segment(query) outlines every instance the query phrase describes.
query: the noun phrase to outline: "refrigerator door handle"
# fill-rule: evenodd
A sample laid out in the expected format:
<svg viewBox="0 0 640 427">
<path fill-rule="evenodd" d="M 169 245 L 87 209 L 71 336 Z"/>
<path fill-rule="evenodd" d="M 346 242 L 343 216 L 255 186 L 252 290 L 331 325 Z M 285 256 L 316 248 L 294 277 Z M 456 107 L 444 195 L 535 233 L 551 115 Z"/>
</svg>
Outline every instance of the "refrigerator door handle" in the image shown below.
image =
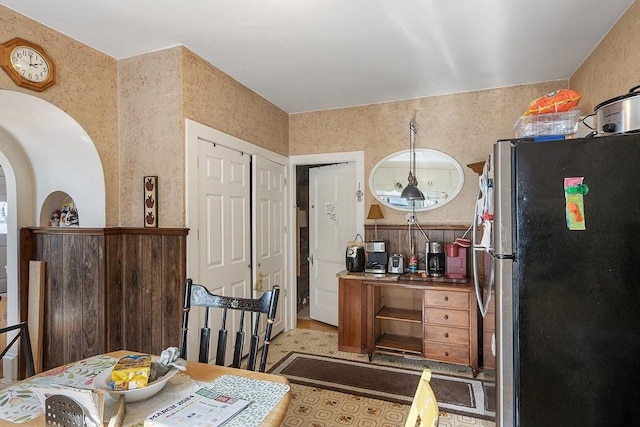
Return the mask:
<svg viewBox="0 0 640 427">
<path fill-rule="evenodd" d="M 483 298 L 482 291 L 480 287 L 478 269 L 478 264 L 477 260 L 478 256 L 478 252 L 488 252 L 493 257 L 491 251 L 477 243 L 477 234 L 478 212 L 478 203 L 475 204 L 474 215 L 472 225 L 472 257 L 473 274 L 476 297 L 480 312 L 484 319 L 488 311 L 491 297 L 491 292 L 494 279 L 494 262 L 489 263 L 491 266 L 489 274 L 489 279 L 486 299 Z M 479 188 L 477 199 L 482 198 L 482 190 Z"/>
</svg>

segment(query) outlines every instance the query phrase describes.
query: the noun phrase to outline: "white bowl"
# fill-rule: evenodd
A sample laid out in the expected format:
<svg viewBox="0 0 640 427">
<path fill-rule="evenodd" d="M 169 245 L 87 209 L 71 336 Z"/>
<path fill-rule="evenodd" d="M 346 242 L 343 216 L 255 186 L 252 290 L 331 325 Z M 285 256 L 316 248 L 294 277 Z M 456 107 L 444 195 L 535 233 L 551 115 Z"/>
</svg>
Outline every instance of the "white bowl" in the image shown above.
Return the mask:
<svg viewBox="0 0 640 427">
<path fill-rule="evenodd" d="M 117 400 L 120 395 L 125 395 L 125 402 L 136 402 L 148 399 L 152 397 L 162 390 L 170 378 L 174 376 L 178 372 L 178 368 L 171 368 L 165 375 L 151 383 L 145 387 L 137 389 L 117 391 L 111 389 L 111 375 L 113 367 L 103 371 L 94 378 L 94 388 L 105 390 L 109 396 Z"/>
</svg>

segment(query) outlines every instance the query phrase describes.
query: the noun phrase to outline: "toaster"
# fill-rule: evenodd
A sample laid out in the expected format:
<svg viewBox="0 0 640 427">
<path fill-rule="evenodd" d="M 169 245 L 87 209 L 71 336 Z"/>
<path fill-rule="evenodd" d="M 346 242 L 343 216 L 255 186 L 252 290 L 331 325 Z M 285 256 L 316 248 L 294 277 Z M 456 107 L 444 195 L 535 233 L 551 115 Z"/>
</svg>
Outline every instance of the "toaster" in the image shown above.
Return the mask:
<svg viewBox="0 0 640 427">
<path fill-rule="evenodd" d="M 390 256 L 388 262 L 388 272 L 391 273 L 401 274 L 404 273 L 404 255 L 399 254 L 395 254 Z"/>
</svg>

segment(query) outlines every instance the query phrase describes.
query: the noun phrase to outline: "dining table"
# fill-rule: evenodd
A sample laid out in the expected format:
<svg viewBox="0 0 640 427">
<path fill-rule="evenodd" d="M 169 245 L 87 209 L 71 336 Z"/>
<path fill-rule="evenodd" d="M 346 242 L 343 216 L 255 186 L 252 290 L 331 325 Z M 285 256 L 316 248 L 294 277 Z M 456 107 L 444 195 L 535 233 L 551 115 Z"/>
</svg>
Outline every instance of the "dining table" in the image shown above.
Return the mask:
<svg viewBox="0 0 640 427">
<path fill-rule="evenodd" d="M 223 379 L 230 378 L 245 380 L 250 383 L 254 393 L 256 386 L 274 386 L 279 390 L 275 394 L 270 390 L 265 390 L 264 394 L 271 397 L 275 395 L 277 400 L 273 402 L 268 402 L 266 414 L 254 424 L 265 427 L 281 425 L 286 415 L 291 399 L 291 394 L 288 381 L 285 377 L 277 375 L 192 361 L 187 361 L 183 377 L 194 381 L 199 385 L 207 386 Z M 21 396 L 19 390 L 26 390 L 30 385 L 44 381 L 49 382 L 49 378 L 66 378 L 72 376 L 77 377 L 79 372 L 89 377 L 97 375 L 99 370 L 110 369 L 121 357 L 134 354 L 143 354 L 136 351 L 118 350 L 62 366 L 54 368 L 13 384 L 5 390 L 0 390 L 0 418 L 0 425 L 12 425 L 29 427 L 45 425 L 45 417 L 43 413 L 26 420 L 19 419 L 15 422 L 7 421 L 3 415 L 3 405 L 12 405 L 21 403 L 14 398 Z M 150 398 L 146 405 L 153 404 L 153 399 L 158 399 L 168 386 L 156 395 Z M 142 425 L 144 418 L 133 423 L 127 421 L 124 425 Z M 104 427 L 108 426 L 111 416 L 105 412 Z M 136 404 L 126 403 L 125 410 L 129 413 L 129 408 Z M 86 379 L 87 383 L 91 383 L 92 379 Z M 177 375 L 168 381 L 173 382 Z M 11 395 L 12 390 L 17 391 Z"/>
</svg>

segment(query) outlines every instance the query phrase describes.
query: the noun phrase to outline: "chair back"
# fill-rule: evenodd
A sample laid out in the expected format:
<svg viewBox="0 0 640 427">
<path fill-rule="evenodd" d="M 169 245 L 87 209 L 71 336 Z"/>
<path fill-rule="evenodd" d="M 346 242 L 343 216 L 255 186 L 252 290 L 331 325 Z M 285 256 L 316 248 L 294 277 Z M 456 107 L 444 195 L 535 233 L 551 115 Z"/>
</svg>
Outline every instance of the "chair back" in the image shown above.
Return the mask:
<svg viewBox="0 0 640 427">
<path fill-rule="evenodd" d="M 8 351 L 19 339 L 22 347 L 21 352 L 24 358 L 27 376 L 28 377 L 35 375 L 35 371 L 32 350 L 28 326 L 27 322 L 20 322 L 20 323 L 13 325 L 0 328 L 0 334 L 6 334 L 12 331 L 19 331 L 7 344 L 2 350 L 0 354 L 0 359 L 2 359 Z"/>
<path fill-rule="evenodd" d="M 186 346 L 189 314 L 192 307 L 205 307 L 204 323 L 200 330 L 199 357 L 199 362 L 208 363 L 209 357 L 210 329 L 208 323 L 210 308 L 222 309 L 222 323 L 218 333 L 217 350 L 215 364 L 225 366 L 225 358 L 228 332 L 226 328 L 227 314 L 229 310 L 240 312 L 240 317 L 238 329 L 235 333 L 235 344 L 232 367 L 239 368 L 242 360 L 245 337 L 244 327 L 245 317 L 254 318 L 246 368 L 250 370 L 256 370 L 256 364 L 259 345 L 260 317 L 266 317 L 266 323 L 264 342 L 258 371 L 264 372 L 266 364 L 273 325 L 275 319 L 280 288 L 276 284 L 271 290 L 264 292 L 260 298 L 252 299 L 217 295 L 210 293 L 205 286 L 193 283 L 192 279 L 186 279 L 183 306 L 183 313 L 180 350 L 181 357 L 186 359 Z"/>
<path fill-rule="evenodd" d="M 430 369 L 424 369 L 418 384 L 406 422 L 404 427 L 414 427 L 418 425 L 421 427 L 435 427 L 438 425 L 439 413 L 437 401 L 434 393 L 430 385 L 431 373 Z M 420 420 L 417 425 L 418 419 Z"/>
</svg>

